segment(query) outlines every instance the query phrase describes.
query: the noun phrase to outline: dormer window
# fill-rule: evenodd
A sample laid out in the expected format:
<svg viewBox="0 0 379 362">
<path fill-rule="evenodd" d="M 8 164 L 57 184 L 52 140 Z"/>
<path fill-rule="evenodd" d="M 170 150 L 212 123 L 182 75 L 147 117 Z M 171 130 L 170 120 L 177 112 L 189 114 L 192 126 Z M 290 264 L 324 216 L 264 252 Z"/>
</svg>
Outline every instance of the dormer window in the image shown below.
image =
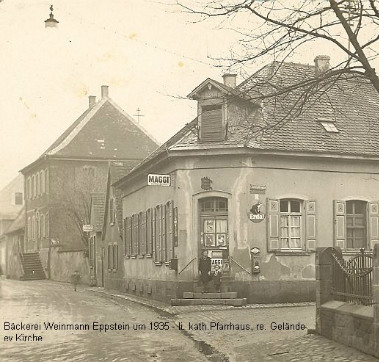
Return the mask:
<svg viewBox="0 0 379 362">
<path fill-rule="evenodd" d="M 213 105 L 205 105 L 201 106 L 200 123 L 200 137 L 201 141 L 208 142 L 222 141 L 224 138 L 225 133 L 223 125 L 223 119 L 222 104 L 217 104 Z"/>
</svg>

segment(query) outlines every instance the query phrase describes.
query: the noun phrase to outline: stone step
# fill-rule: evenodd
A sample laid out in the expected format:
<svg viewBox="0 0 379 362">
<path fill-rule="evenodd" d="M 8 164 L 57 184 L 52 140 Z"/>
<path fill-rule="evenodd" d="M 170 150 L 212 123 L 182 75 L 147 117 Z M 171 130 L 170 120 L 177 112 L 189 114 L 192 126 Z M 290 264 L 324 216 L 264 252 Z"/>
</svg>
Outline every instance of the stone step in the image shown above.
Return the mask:
<svg viewBox="0 0 379 362">
<path fill-rule="evenodd" d="M 202 293 L 184 292 L 183 294 L 183 298 L 186 299 L 233 299 L 237 298 L 237 292 L 224 292 L 218 293 L 219 292 L 212 293 L 214 292 L 208 293 Z"/>
<path fill-rule="evenodd" d="M 243 306 L 247 304 L 247 298 L 239 298 L 231 299 L 227 298 L 221 299 L 222 298 L 218 299 L 171 299 L 171 305 L 174 306 L 181 306 L 202 305 L 218 305 L 239 306 Z"/>
</svg>

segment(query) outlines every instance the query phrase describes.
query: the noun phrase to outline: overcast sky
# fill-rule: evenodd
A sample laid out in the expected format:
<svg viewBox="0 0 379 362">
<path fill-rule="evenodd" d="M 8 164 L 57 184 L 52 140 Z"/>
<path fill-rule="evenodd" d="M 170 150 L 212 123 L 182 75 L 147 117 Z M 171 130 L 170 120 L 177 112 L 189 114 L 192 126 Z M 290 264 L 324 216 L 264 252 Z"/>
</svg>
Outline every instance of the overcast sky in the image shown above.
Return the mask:
<svg viewBox="0 0 379 362">
<path fill-rule="evenodd" d="M 40 0 L 3 0 L 0 4 L 0 128 L 0 188 L 4 187 L 25 166 L 32 162 L 88 107 L 88 95 L 100 96 L 100 85 L 110 85 L 110 97 L 131 115 L 135 115 L 138 106 L 144 116 L 139 121 L 158 141 L 163 142 L 186 123 L 196 117 L 196 103 L 183 98 L 207 77 L 219 80 L 227 68 L 216 67 L 209 57 L 226 56 L 238 39 L 236 34 L 227 30 L 219 29 L 216 22 L 191 23 L 192 18 L 172 6 L 151 0 L 54 0 L 54 14 L 60 25 L 57 29 L 45 29 L 44 20 L 48 18 L 50 1 Z M 314 57 L 328 51 L 316 46 L 293 60 L 312 64 Z"/>
</svg>

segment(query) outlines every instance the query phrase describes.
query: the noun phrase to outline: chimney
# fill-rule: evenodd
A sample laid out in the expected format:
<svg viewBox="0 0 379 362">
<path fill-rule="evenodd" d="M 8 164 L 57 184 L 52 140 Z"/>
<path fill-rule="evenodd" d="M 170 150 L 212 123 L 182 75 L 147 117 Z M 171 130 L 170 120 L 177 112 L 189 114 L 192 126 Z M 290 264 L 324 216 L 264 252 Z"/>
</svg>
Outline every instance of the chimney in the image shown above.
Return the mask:
<svg viewBox="0 0 379 362">
<path fill-rule="evenodd" d="M 226 73 L 221 77 L 223 77 L 224 85 L 228 86 L 232 88 L 235 88 L 236 86 L 236 80 L 237 74 L 231 73 Z"/>
<path fill-rule="evenodd" d="M 104 98 L 105 98 L 109 96 L 109 87 L 106 85 L 102 85 L 101 88 L 101 97 Z"/>
<path fill-rule="evenodd" d="M 316 75 L 322 74 L 330 69 L 330 57 L 326 55 L 319 55 L 314 58 L 315 65 L 315 71 Z"/>
<path fill-rule="evenodd" d="M 96 96 L 90 95 L 89 98 L 89 108 L 92 108 L 96 103 Z"/>
</svg>

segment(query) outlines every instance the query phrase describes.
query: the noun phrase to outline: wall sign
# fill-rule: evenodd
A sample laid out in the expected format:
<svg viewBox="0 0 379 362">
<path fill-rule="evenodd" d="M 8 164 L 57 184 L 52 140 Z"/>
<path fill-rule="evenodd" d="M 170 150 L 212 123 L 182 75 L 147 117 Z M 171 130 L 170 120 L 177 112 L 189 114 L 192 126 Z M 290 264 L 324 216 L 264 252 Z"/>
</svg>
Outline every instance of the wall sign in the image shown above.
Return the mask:
<svg viewBox="0 0 379 362">
<path fill-rule="evenodd" d="M 266 185 L 254 185 L 250 184 L 250 194 L 265 194 L 266 192 Z"/>
<path fill-rule="evenodd" d="M 258 202 L 252 206 L 250 210 L 249 217 L 249 219 L 253 222 L 257 223 L 262 221 L 265 219 L 265 215 L 261 210 L 262 206 L 262 202 Z"/>
<path fill-rule="evenodd" d="M 148 177 L 148 185 L 165 186 L 170 186 L 171 184 L 171 176 L 169 175 L 151 174 L 149 174 Z"/>
</svg>

